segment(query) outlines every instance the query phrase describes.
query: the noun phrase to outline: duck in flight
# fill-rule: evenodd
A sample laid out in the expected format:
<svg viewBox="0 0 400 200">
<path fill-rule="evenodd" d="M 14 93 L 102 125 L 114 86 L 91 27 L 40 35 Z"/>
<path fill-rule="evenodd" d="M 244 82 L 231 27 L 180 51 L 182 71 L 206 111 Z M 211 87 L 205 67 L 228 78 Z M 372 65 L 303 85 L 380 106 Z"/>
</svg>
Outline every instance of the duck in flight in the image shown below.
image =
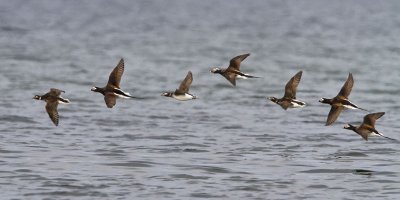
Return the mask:
<svg viewBox="0 0 400 200">
<path fill-rule="evenodd" d="M 354 126 L 350 124 L 346 124 L 344 127 L 344 129 L 352 130 L 358 134 L 364 139 L 367 141 L 369 136 L 379 136 L 392 140 L 396 140 L 385 136 L 377 131 L 375 128 L 375 124 L 376 120 L 383 116 L 386 113 L 382 112 L 377 112 L 379 113 L 373 113 L 365 115 L 364 118 L 363 123 L 359 126 Z"/>
<path fill-rule="evenodd" d="M 249 74 L 244 73 L 240 71 L 240 65 L 243 60 L 247 58 L 250 54 L 248 52 L 247 54 L 239 55 L 235 57 L 230 60 L 230 64 L 228 68 L 220 68 L 216 67 L 211 69 L 210 72 L 218 74 L 220 74 L 224 77 L 234 86 L 236 86 L 236 78 L 246 79 L 251 78 L 260 78 Z"/>
<path fill-rule="evenodd" d="M 187 100 L 196 99 L 197 97 L 191 94 L 189 94 L 189 89 L 193 80 L 193 76 L 191 71 L 189 71 L 187 75 L 183 81 L 181 83 L 178 89 L 175 90 L 175 92 L 166 92 L 162 94 L 162 96 L 169 97 L 171 97 L 177 100 L 183 101 Z"/>
<path fill-rule="evenodd" d="M 340 114 L 343 109 L 358 109 L 363 110 L 368 112 L 368 111 L 355 105 L 354 103 L 350 102 L 348 98 L 352 90 L 352 89 L 354 82 L 353 77 L 351 73 L 349 73 L 349 75 L 346 81 L 337 96 L 331 99 L 326 98 L 322 98 L 318 101 L 322 103 L 331 105 L 331 109 L 328 115 L 328 117 L 326 122 L 326 126 L 330 125 L 336 121 Z"/>
<path fill-rule="evenodd" d="M 38 100 L 42 100 L 46 102 L 46 106 L 45 107 L 48 114 L 55 126 L 58 126 L 59 122 L 59 115 L 57 109 L 59 103 L 66 104 L 70 103 L 70 101 L 69 100 L 62 97 L 61 98 L 61 93 L 65 93 L 66 92 L 58 89 L 52 88 L 51 88 L 49 92 L 43 95 L 36 95 L 32 98 Z"/>
<path fill-rule="evenodd" d="M 125 92 L 120 89 L 120 83 L 124 70 L 124 61 L 121 57 L 121 59 L 118 64 L 114 69 L 109 76 L 109 78 L 108 82 L 106 86 L 101 88 L 99 87 L 92 87 L 91 91 L 100 93 L 104 95 L 104 99 L 106 104 L 108 108 L 111 108 L 116 105 L 116 99 L 119 98 L 137 98 L 132 96 L 129 93 Z"/>
<path fill-rule="evenodd" d="M 268 99 L 275 103 L 279 105 L 285 110 L 289 108 L 300 108 L 305 106 L 307 104 L 304 102 L 300 101 L 296 99 L 296 94 L 297 88 L 301 79 L 302 73 L 302 71 L 300 71 L 294 75 L 287 83 L 285 87 L 285 92 L 283 97 L 279 99 L 275 97 L 269 97 Z"/>
</svg>

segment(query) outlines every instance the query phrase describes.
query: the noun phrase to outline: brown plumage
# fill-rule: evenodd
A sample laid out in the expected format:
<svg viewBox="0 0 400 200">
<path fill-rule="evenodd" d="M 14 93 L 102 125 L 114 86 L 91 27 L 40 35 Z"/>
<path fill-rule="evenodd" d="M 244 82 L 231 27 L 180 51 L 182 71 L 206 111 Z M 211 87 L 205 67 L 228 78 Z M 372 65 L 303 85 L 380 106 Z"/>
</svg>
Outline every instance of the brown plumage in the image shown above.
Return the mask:
<svg viewBox="0 0 400 200">
<path fill-rule="evenodd" d="M 247 74 L 244 73 L 240 71 L 240 65 L 243 60 L 247 58 L 250 54 L 248 53 L 246 54 L 238 55 L 230 60 L 230 64 L 228 68 L 224 69 L 225 68 L 214 68 L 210 70 L 210 72 L 215 73 L 221 74 L 224 77 L 234 86 L 236 86 L 236 78 L 238 77 L 246 79 L 249 78 L 258 78 L 258 77 Z"/>
<path fill-rule="evenodd" d="M 364 116 L 364 118 L 363 123 L 359 126 L 357 127 L 350 124 L 347 124 L 343 127 L 346 129 L 352 130 L 361 136 L 364 140 L 368 140 L 368 137 L 371 136 L 376 135 L 389 139 L 394 140 L 394 139 L 387 137 L 380 133 L 375 129 L 375 124 L 376 120 L 383 116 L 386 113 L 382 112 L 377 112 L 379 113 L 371 113 Z"/>
<path fill-rule="evenodd" d="M 46 105 L 45 107 L 48 114 L 53 123 L 57 126 L 58 126 L 59 122 L 59 115 L 57 110 L 58 106 L 58 101 L 56 100 L 48 100 Z"/>
<path fill-rule="evenodd" d="M 300 71 L 294 75 L 288 82 L 285 87 L 284 99 L 285 98 L 289 98 L 296 99 L 296 94 L 297 88 L 300 82 L 302 75 L 302 71 Z"/>
<path fill-rule="evenodd" d="M 230 60 L 230 64 L 228 68 L 227 67 L 227 71 L 232 71 L 232 72 L 236 71 L 240 71 L 240 66 L 241 62 L 247 58 L 250 54 L 248 52 L 247 54 L 239 55 L 235 57 Z"/>
<path fill-rule="evenodd" d="M 346 81 L 339 92 L 335 97 L 331 99 L 325 98 L 320 98 L 319 102 L 331 105 L 331 109 L 328 115 L 327 120 L 325 125 L 327 126 L 333 124 L 337 119 L 342 111 L 346 108 L 354 109 L 358 109 L 366 111 L 368 111 L 362 108 L 361 108 L 354 104 L 354 103 L 350 102 L 348 98 L 352 90 L 353 84 L 354 86 L 354 81 L 353 77 L 351 73 L 350 72 Z"/>
<path fill-rule="evenodd" d="M 36 95 L 32 98 L 38 100 L 42 100 L 46 102 L 46 106 L 45 107 L 48 114 L 53 123 L 57 126 L 58 126 L 59 122 L 59 115 L 57 110 L 58 106 L 59 103 L 63 103 L 67 104 L 71 102 L 67 99 L 62 98 L 60 95 L 66 91 L 58 90 L 60 89 L 51 88 L 49 92 L 44 95 L 40 96 L 41 95 Z"/>
<path fill-rule="evenodd" d="M 171 97 L 178 100 L 183 101 L 194 99 L 198 98 L 197 97 L 191 94 L 189 94 L 189 89 L 191 85 L 193 80 L 193 76 L 191 71 L 189 71 L 186 76 L 184 80 L 181 83 L 178 89 L 175 90 L 175 92 L 166 92 L 162 94 L 162 96 Z"/>
<path fill-rule="evenodd" d="M 297 88 L 301 79 L 302 73 L 302 71 L 300 71 L 294 75 L 287 83 L 285 87 L 285 92 L 283 97 L 279 99 L 275 97 L 269 97 L 268 99 L 277 104 L 281 106 L 283 109 L 292 108 L 304 107 L 306 104 L 303 102 L 296 99 L 296 94 Z"/>
<path fill-rule="evenodd" d="M 107 83 L 106 87 L 115 88 L 113 87 L 120 88 L 120 86 L 121 78 L 124 72 L 124 60 L 122 57 L 117 65 L 110 74 L 109 77 L 108 83 Z"/>
<path fill-rule="evenodd" d="M 343 111 L 344 107 L 339 105 L 331 105 L 331 108 L 327 118 L 326 124 L 325 125 L 327 126 L 333 124 L 337 119 L 342 111 Z"/>
<path fill-rule="evenodd" d="M 354 80 L 352 74 L 353 73 L 349 73 L 348 77 L 346 81 L 339 92 L 337 96 L 337 97 L 341 97 L 343 99 L 348 99 L 349 96 L 352 90 L 354 84 Z"/>
<path fill-rule="evenodd" d="M 123 61 L 122 57 L 117 65 L 109 75 L 109 79 L 106 86 L 101 88 L 99 87 L 93 87 L 91 90 L 95 92 L 98 92 L 104 95 L 104 99 L 106 104 L 108 108 L 111 108 L 116 105 L 116 99 L 117 97 L 128 98 L 136 98 L 125 92 L 120 89 L 120 84 L 122 76 L 124 72 L 124 59 Z"/>
<path fill-rule="evenodd" d="M 175 92 L 177 94 L 181 94 L 188 93 L 193 80 L 193 76 L 191 71 L 190 70 L 185 78 L 181 83 L 179 87 Z"/>
</svg>

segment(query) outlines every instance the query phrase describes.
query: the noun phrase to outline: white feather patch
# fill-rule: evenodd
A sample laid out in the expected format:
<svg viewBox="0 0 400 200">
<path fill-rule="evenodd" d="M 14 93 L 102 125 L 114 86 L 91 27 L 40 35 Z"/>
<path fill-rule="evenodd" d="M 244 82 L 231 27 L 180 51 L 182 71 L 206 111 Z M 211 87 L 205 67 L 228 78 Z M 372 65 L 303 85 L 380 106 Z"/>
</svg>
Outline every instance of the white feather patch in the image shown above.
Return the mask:
<svg viewBox="0 0 400 200">
<path fill-rule="evenodd" d="M 247 77 L 239 75 L 236 75 L 236 78 L 243 79 L 249 79 Z"/>
<path fill-rule="evenodd" d="M 305 106 L 306 104 L 303 102 L 295 100 L 292 100 L 291 105 L 292 108 L 301 108 Z"/>
<path fill-rule="evenodd" d="M 343 105 L 343 107 L 345 107 L 347 109 L 358 109 L 350 105 Z"/>
<path fill-rule="evenodd" d="M 189 100 L 194 98 L 195 97 L 189 94 L 185 93 L 184 95 L 178 95 L 178 96 L 174 94 L 171 96 L 174 98 L 181 101 Z"/>
<path fill-rule="evenodd" d="M 62 101 L 58 100 L 58 103 L 63 104 L 69 104 L 71 102 L 67 99 L 63 99 L 67 101 L 67 102 Z"/>
<path fill-rule="evenodd" d="M 112 93 L 119 98 L 124 98 L 126 99 L 131 98 L 129 97 L 115 93 Z M 126 92 L 125 94 L 127 94 Z M 129 94 L 128 93 L 128 95 L 129 95 Z"/>
</svg>

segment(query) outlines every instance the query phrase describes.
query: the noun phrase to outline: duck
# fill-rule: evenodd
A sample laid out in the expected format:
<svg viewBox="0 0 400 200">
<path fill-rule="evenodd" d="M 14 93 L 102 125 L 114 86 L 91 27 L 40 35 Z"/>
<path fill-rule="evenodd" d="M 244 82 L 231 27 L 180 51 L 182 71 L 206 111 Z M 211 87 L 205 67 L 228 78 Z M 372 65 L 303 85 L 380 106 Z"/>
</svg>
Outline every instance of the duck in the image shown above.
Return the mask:
<svg viewBox="0 0 400 200">
<path fill-rule="evenodd" d="M 185 78 L 181 83 L 178 89 L 177 89 L 173 92 L 166 92 L 162 93 L 162 96 L 169 97 L 171 97 L 175 99 L 180 101 L 184 101 L 189 100 L 196 99 L 197 97 L 189 93 L 189 89 L 193 80 L 193 76 L 191 71 L 189 71 L 186 76 Z"/>
<path fill-rule="evenodd" d="M 236 78 L 244 79 L 253 78 L 259 78 L 259 77 L 244 73 L 240 71 L 240 65 L 243 60 L 247 58 L 250 54 L 251 53 L 247 53 L 245 54 L 239 55 L 235 57 L 230 60 L 230 65 L 226 68 L 215 67 L 210 70 L 210 72 L 215 74 L 219 74 L 226 78 L 233 86 L 236 86 Z"/>
<path fill-rule="evenodd" d="M 328 126 L 334 123 L 337 119 L 342 111 L 342 110 L 347 109 L 359 109 L 368 112 L 368 110 L 362 108 L 351 102 L 348 98 L 352 90 L 353 84 L 354 86 L 354 81 L 352 73 L 349 73 L 348 77 L 346 81 L 342 87 L 339 93 L 335 97 L 331 99 L 327 98 L 321 98 L 319 101 L 320 103 L 327 104 L 331 105 L 331 109 L 328 115 L 327 120 L 325 125 Z"/>
<path fill-rule="evenodd" d="M 364 140 L 368 141 L 368 137 L 373 136 L 378 136 L 386 138 L 391 140 L 395 140 L 395 139 L 387 137 L 382 134 L 376 130 L 375 126 L 375 122 L 385 114 L 385 112 L 379 112 L 375 113 L 371 113 L 364 116 L 363 123 L 359 126 L 354 126 L 350 124 L 345 124 L 344 129 L 352 130 L 353 131 L 360 135 Z"/>
<path fill-rule="evenodd" d="M 46 102 L 46 104 L 45 108 L 51 120 L 55 126 L 58 126 L 59 124 L 59 116 L 57 108 L 60 103 L 63 104 L 69 104 L 71 100 L 61 97 L 61 93 L 65 93 L 65 91 L 54 88 L 51 88 L 50 91 L 43 95 L 35 95 L 33 98 L 33 99 L 38 100 L 42 100 Z"/>
<path fill-rule="evenodd" d="M 104 97 L 105 102 L 107 107 L 109 108 L 113 108 L 116 104 L 116 99 L 119 98 L 137 98 L 133 96 L 132 96 L 128 93 L 121 90 L 120 86 L 121 78 L 124 72 L 124 60 L 122 57 L 117 65 L 110 74 L 109 77 L 108 83 L 103 87 L 92 87 L 91 91 L 100 93 L 105 96 Z"/>
<path fill-rule="evenodd" d="M 300 71 L 294 75 L 287 83 L 285 87 L 285 92 L 283 97 L 281 98 L 272 97 L 268 97 L 268 99 L 275 103 L 279 105 L 285 110 L 289 108 L 300 108 L 305 107 L 306 103 L 302 101 L 296 99 L 296 91 L 302 76 L 302 71 Z"/>
</svg>

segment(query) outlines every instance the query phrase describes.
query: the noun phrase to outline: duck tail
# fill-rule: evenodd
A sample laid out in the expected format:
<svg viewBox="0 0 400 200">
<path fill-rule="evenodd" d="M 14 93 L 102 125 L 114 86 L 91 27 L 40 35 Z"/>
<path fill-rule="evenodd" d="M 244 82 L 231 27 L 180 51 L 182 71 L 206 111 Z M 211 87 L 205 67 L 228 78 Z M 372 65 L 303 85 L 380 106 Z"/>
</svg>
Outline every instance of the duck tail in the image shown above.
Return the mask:
<svg viewBox="0 0 400 200">
<path fill-rule="evenodd" d="M 260 77 L 247 74 L 243 74 L 246 76 L 244 77 L 251 78 L 262 78 Z"/>
<path fill-rule="evenodd" d="M 383 134 L 377 132 L 378 135 L 382 137 L 390 140 L 397 141 L 397 140 L 383 135 Z"/>
<path fill-rule="evenodd" d="M 358 109 L 368 112 L 370 112 L 370 111 L 363 108 L 358 107 Z"/>
</svg>

